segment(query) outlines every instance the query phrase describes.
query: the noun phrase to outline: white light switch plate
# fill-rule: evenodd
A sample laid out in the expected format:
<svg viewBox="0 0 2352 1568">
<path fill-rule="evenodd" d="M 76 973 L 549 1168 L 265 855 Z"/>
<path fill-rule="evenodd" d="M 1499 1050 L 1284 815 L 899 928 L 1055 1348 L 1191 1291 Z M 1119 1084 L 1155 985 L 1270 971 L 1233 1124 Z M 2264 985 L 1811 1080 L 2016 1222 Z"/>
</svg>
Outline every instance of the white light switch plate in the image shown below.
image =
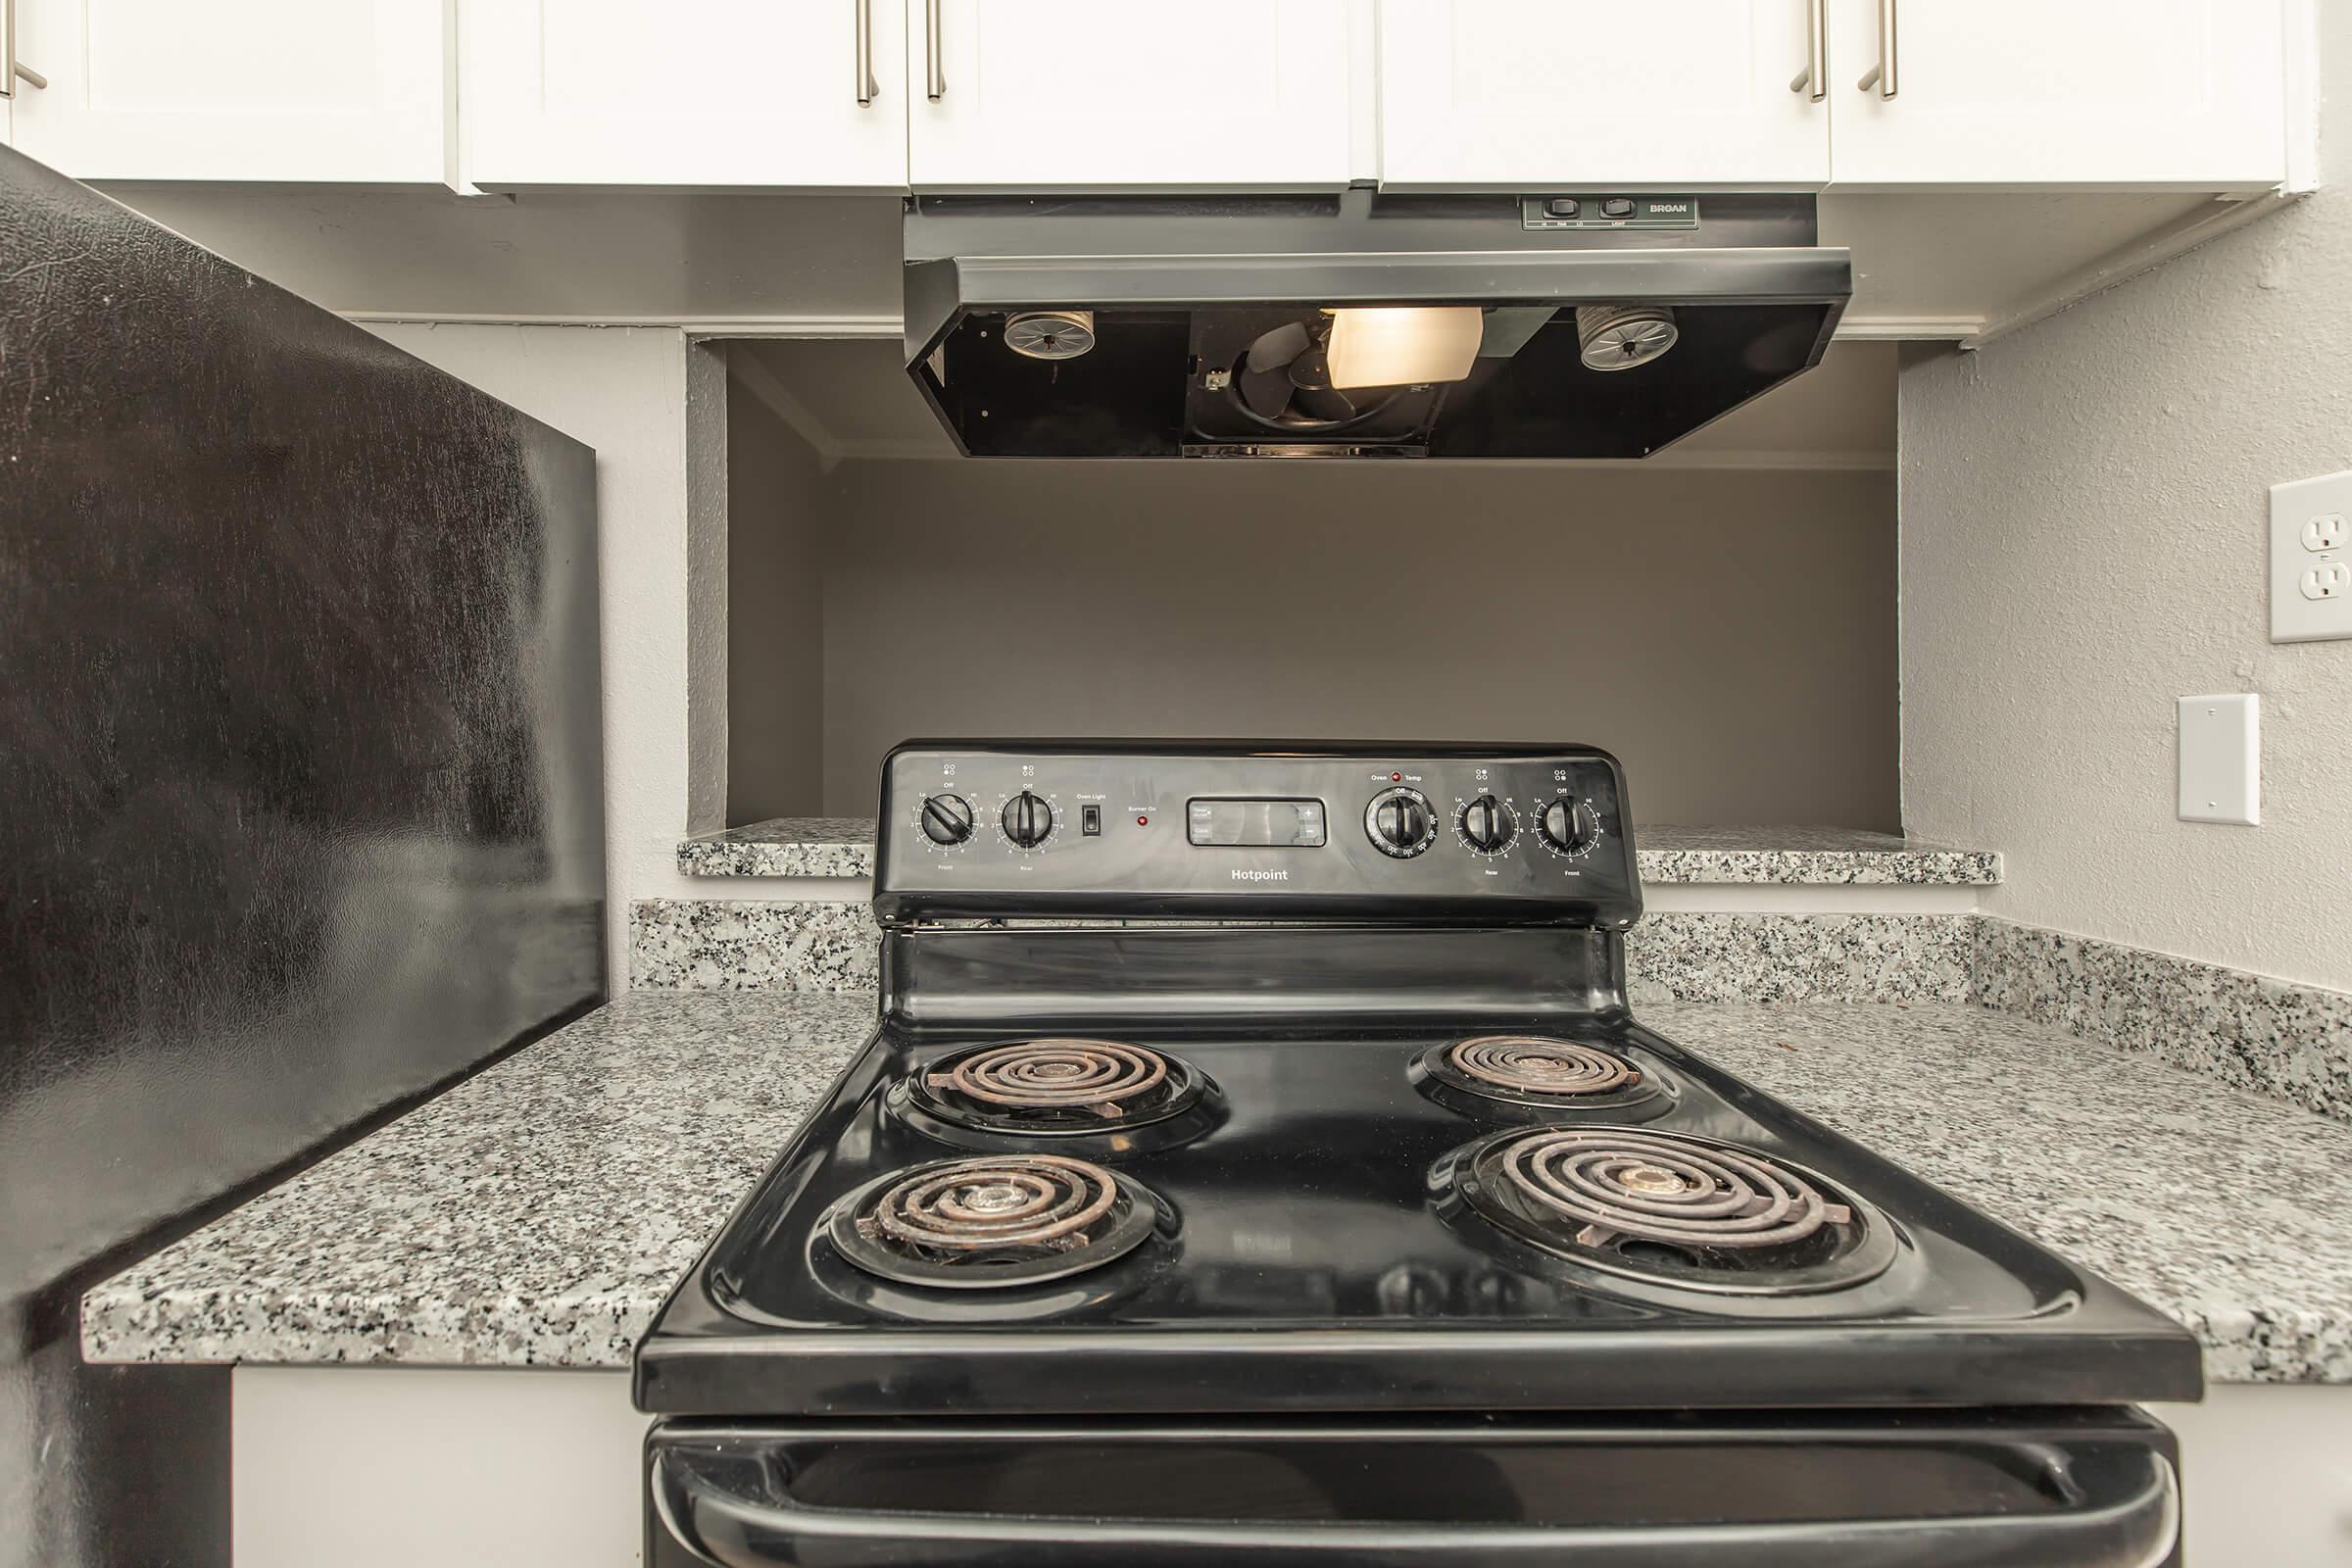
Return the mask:
<svg viewBox="0 0 2352 1568">
<path fill-rule="evenodd" d="M 2183 820 L 2251 825 L 2259 823 L 2259 696 L 2252 694 L 2228 694 L 2179 699 L 2179 817 Z"/>
<path fill-rule="evenodd" d="M 2271 641 L 2279 642 L 2352 638 L 2352 470 L 2270 487 L 2270 576 Z"/>
</svg>

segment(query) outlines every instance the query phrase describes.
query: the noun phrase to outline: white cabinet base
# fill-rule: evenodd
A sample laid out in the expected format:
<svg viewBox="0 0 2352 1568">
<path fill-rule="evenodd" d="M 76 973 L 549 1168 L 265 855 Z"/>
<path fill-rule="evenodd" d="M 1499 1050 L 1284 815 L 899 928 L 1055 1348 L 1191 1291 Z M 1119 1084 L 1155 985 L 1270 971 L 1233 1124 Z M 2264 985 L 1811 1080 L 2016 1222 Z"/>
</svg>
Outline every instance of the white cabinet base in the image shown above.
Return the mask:
<svg viewBox="0 0 2352 1568">
<path fill-rule="evenodd" d="M 649 1420 L 632 1409 L 625 1372 L 320 1366 L 237 1368 L 232 1377 L 233 1561 L 239 1568 L 413 1568 L 425 1563 L 496 1563 L 502 1568 L 633 1568 L 641 1556 L 640 1448 Z"/>
<path fill-rule="evenodd" d="M 640 1453 L 648 1419 L 631 1409 L 625 1372 L 330 1367 L 239 1367 L 233 1375 L 234 1559 L 239 1568 L 410 1568 L 424 1562 L 496 1562 L 504 1568 L 621 1568 L 638 1563 L 641 1542 Z M 2206 1403 L 2153 1408 L 2181 1438 L 2189 1562 L 2197 1568 L 2312 1568 L 2344 1562 L 2352 1532 L 2352 1386 L 2223 1385 L 2210 1390 Z"/>
</svg>

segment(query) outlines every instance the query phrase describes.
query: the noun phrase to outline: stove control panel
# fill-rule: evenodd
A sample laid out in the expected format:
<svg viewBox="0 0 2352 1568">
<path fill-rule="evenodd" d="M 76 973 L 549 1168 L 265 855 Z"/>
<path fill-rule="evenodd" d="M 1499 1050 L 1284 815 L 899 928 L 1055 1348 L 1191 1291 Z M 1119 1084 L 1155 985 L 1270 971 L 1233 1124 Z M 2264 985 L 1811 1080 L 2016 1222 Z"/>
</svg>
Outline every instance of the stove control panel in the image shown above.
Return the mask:
<svg viewBox="0 0 2352 1568">
<path fill-rule="evenodd" d="M 1623 930 L 1641 913 L 1621 766 L 1598 749 L 1375 743 L 911 742 L 893 751 L 884 767 L 875 906 L 884 921 L 1003 916 L 1263 918 L 1346 918 L 1405 923 L 1576 923 Z"/>
</svg>

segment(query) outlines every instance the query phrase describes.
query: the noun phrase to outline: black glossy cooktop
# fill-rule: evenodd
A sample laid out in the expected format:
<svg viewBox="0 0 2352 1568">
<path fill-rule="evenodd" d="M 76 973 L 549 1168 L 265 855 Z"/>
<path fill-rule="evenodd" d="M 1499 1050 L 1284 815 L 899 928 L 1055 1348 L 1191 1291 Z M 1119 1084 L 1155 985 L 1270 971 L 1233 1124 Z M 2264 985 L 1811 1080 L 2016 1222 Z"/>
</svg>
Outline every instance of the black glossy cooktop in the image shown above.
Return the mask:
<svg viewBox="0 0 2352 1568">
<path fill-rule="evenodd" d="M 918 1417 L 2090 1404 L 2195 1397 L 2201 1384 L 2194 1339 L 2157 1312 L 1737 1080 L 1632 1020 L 1622 937 L 1642 912 L 1624 769 L 1598 749 L 1459 743 L 908 742 L 885 760 L 876 879 L 884 1026 L 664 1306 L 634 1363 L 641 1409 L 705 1415 Z"/>
<path fill-rule="evenodd" d="M 1170 1017 L 1089 1031 L 885 1027 L 667 1303 L 636 1361 L 638 1403 L 648 1411 L 712 1414 L 965 1414 L 2112 1402 L 2196 1396 L 2198 1352 L 2186 1332 L 2141 1303 L 1611 1010 L 1256 1033 Z M 972 1226 L 1034 1240 L 983 1261 L 958 1244 Z M 1090 1083 L 1109 1089 L 1108 1108 L 1090 1108 Z M 1007 1103 L 1042 1091 L 1042 1113 Z M 1527 1195 L 1513 1166 L 1551 1195 Z"/>
</svg>

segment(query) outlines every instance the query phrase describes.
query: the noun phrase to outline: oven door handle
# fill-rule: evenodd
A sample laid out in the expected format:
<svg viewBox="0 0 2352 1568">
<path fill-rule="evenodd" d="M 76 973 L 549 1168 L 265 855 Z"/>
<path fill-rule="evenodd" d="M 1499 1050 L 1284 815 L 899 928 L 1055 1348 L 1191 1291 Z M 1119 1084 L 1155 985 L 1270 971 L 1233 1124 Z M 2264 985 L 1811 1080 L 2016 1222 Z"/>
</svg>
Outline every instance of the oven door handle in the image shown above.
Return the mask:
<svg viewBox="0 0 2352 1568">
<path fill-rule="evenodd" d="M 2041 1513 L 1851 1521 L 1663 1526 L 1128 1520 L 850 1509 L 804 1505 L 780 1486 L 753 1498 L 732 1491 L 694 1449 L 657 1447 L 652 1453 L 652 1499 L 662 1529 L 703 1560 L 726 1568 L 768 1568 L 822 1563 L 828 1568 L 948 1568 L 970 1563 L 1020 1563 L 1025 1568 L 1161 1568 L 1214 1561 L 1222 1568 L 1347 1564 L 1351 1568 L 1514 1568 L 1572 1563 L 1581 1568 L 1996 1568 L 2022 1562 L 2080 1568 L 2153 1568 L 2174 1560 L 2181 1511 L 2176 1471 L 2166 1455 L 2147 1449 L 2135 1464 L 2093 1467 L 2103 1479 L 2060 1509 Z M 2020 1446 L 2023 1464 L 2061 1456 L 2064 1445 Z"/>
</svg>

